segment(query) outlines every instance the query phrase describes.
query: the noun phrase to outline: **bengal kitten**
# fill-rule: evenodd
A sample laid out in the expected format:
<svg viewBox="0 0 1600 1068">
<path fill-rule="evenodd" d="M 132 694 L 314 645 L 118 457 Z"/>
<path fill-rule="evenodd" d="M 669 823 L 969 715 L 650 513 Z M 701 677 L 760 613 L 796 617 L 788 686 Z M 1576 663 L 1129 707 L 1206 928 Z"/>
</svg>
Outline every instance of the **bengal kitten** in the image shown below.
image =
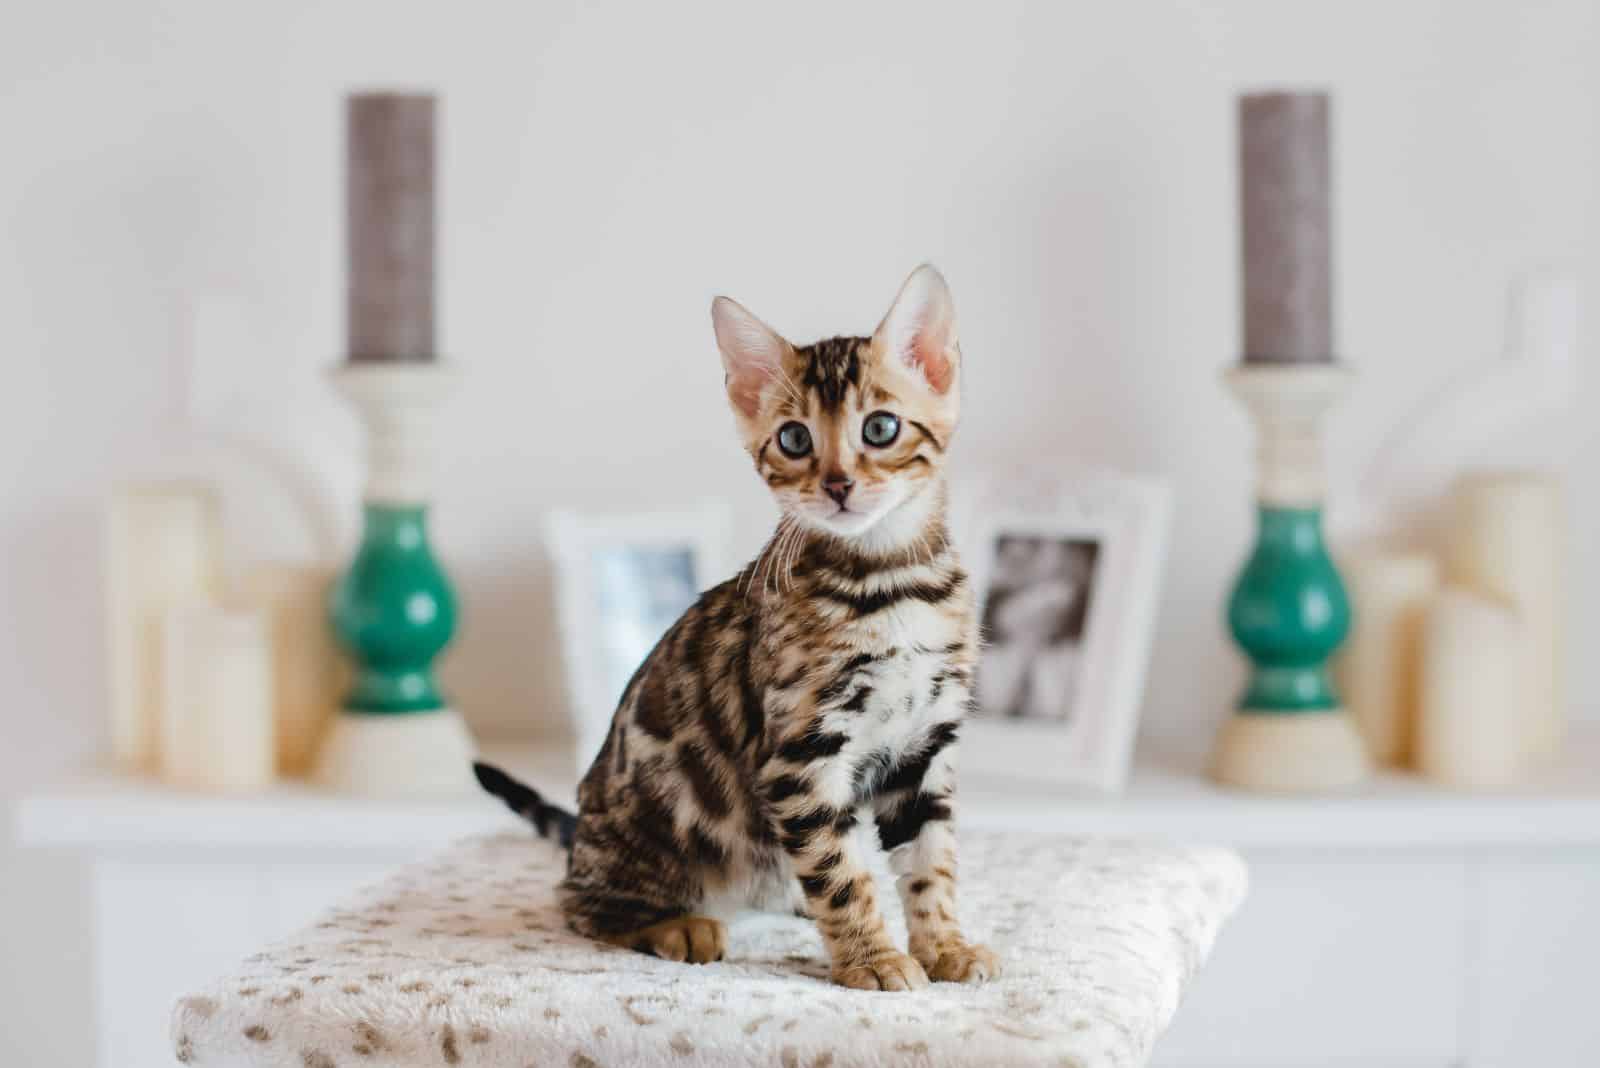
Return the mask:
<svg viewBox="0 0 1600 1068">
<path fill-rule="evenodd" d="M 999 974 L 995 954 L 964 939 L 956 919 L 955 758 L 960 724 L 970 705 L 978 642 L 972 592 L 947 533 L 943 467 L 958 415 L 961 362 L 951 295 L 938 270 L 924 265 L 911 275 L 876 333 L 795 347 L 735 302 L 719 296 L 711 308 L 730 401 L 748 452 L 783 511 L 776 532 L 761 554 L 735 577 L 706 592 L 668 631 L 628 683 L 603 747 L 580 785 L 575 819 L 493 768 L 478 765 L 480 782 L 547 832 L 553 824 L 572 852 L 560 897 L 571 927 L 582 934 L 673 960 L 715 961 L 725 953 L 724 919 L 741 907 L 793 909 L 814 918 L 828 948 L 835 982 L 859 989 L 908 990 L 933 980 L 979 982 Z M 890 860 L 909 929 L 909 956 L 893 944 L 880 914 L 858 821 L 869 814 Z"/>
</svg>

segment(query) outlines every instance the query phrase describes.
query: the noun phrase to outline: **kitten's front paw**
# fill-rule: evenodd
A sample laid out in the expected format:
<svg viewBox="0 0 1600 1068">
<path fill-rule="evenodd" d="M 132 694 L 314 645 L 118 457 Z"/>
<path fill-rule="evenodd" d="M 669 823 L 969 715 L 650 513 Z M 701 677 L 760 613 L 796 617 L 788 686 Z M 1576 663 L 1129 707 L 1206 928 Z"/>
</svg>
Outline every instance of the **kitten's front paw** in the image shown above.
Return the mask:
<svg viewBox="0 0 1600 1068">
<path fill-rule="evenodd" d="M 982 945 L 957 944 L 939 947 L 936 958 L 926 962 L 926 972 L 933 981 L 969 983 L 980 983 L 999 976 L 1000 970 L 997 956 L 987 947 Z"/>
<path fill-rule="evenodd" d="M 905 991 L 922 989 L 928 985 L 929 979 L 923 968 L 914 958 L 897 950 L 886 950 L 864 963 L 835 968 L 832 977 L 834 982 L 845 987 L 864 990 Z"/>
</svg>

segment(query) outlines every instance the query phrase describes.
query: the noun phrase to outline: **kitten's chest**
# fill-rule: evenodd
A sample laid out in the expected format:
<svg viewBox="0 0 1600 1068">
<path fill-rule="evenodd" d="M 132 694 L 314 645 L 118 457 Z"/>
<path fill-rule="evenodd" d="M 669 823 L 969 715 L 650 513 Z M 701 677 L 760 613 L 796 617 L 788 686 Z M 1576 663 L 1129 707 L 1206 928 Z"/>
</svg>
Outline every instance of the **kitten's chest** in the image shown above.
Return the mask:
<svg viewBox="0 0 1600 1068">
<path fill-rule="evenodd" d="M 932 602 L 908 599 L 882 611 L 839 625 L 837 633 L 847 644 L 864 652 L 885 655 L 916 649 L 942 649 L 970 641 L 974 637 L 975 625 L 970 599 L 958 593 L 944 600 Z"/>
<path fill-rule="evenodd" d="M 943 687 L 949 694 L 939 692 L 941 678 L 948 670 L 943 657 L 936 654 L 914 654 L 902 653 L 873 672 L 872 690 L 859 712 L 849 717 L 846 725 L 856 748 L 894 755 L 915 744 L 935 721 L 947 718 L 952 711 L 953 687 Z"/>
<path fill-rule="evenodd" d="M 874 626 L 860 628 L 851 634 L 851 647 L 860 651 L 855 659 L 872 658 L 852 671 L 845 686 L 835 684 L 824 703 L 833 706 L 828 715 L 833 727 L 851 736 L 851 749 L 891 756 L 920 743 L 932 726 L 961 716 L 972 681 L 967 668 L 974 642 L 970 616 L 946 606 L 918 605 L 897 610 L 891 618 L 873 621 Z"/>
</svg>

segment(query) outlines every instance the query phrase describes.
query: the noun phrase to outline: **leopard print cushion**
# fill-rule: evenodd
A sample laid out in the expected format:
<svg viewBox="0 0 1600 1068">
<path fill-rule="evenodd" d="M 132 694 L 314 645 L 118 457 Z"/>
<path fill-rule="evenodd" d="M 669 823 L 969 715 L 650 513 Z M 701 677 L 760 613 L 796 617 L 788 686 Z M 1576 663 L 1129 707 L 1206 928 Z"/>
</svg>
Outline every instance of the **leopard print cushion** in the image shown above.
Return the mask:
<svg viewBox="0 0 1600 1068">
<path fill-rule="evenodd" d="M 401 871 L 293 938 L 247 959 L 235 973 L 178 1002 L 170 1031 L 177 1060 L 184 1064 L 300 1068 L 477 1066 L 778 1065 L 788 1068 L 847 1068 L 859 1065 L 1036 1065 L 1131 1068 L 1145 1063 L 1226 920 L 1245 897 L 1246 871 L 1238 856 L 1223 850 L 1018 834 L 963 834 L 961 917 L 968 931 L 999 953 L 1004 974 L 983 986 L 938 984 L 917 993 L 859 992 L 831 985 L 820 939 L 808 921 L 756 914 L 733 922 L 726 962 L 699 966 L 669 962 L 590 942 L 566 930 L 553 895 L 566 858 L 549 843 L 512 833 L 468 840 L 431 861 Z M 893 893 L 882 895 L 891 931 L 904 940 L 903 920 Z"/>
</svg>

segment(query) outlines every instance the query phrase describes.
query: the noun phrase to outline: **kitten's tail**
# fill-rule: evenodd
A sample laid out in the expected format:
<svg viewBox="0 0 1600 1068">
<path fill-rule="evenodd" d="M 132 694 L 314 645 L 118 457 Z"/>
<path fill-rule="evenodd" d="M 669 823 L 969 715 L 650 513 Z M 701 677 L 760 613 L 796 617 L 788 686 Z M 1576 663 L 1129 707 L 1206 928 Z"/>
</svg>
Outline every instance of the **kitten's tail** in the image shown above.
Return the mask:
<svg viewBox="0 0 1600 1068">
<path fill-rule="evenodd" d="M 548 803 L 531 787 L 513 778 L 497 767 L 481 762 L 474 762 L 473 769 L 478 782 L 486 792 L 501 799 L 508 807 L 531 823 L 541 837 L 549 838 L 553 823 L 557 839 L 563 848 L 571 850 L 577 823 L 576 815 L 562 808 Z"/>
</svg>

